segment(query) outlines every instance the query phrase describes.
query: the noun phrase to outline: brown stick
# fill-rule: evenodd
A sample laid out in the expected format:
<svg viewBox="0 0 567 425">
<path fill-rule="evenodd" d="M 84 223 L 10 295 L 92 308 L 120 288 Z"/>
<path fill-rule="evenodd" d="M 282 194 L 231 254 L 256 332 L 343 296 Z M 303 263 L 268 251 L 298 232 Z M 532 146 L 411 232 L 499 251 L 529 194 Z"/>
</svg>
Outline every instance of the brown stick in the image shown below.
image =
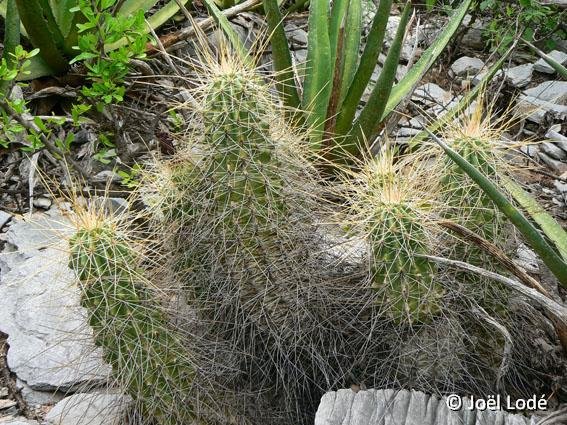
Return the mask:
<svg viewBox="0 0 567 425">
<path fill-rule="evenodd" d="M 192 36 L 197 32 L 194 26 L 189 26 L 164 36 L 160 39 L 162 44 L 165 49 L 176 48 L 176 44 Z M 248 0 L 243 2 L 221 12 L 228 18 L 233 17 L 240 13 L 252 8 L 260 4 L 263 0 Z M 208 17 L 197 24 L 201 31 L 206 31 L 214 25 L 215 21 L 213 17 Z M 154 54 L 159 52 L 152 46 L 148 49 L 150 54 Z"/>
<path fill-rule="evenodd" d="M 514 275 L 525 285 L 538 291 L 549 298 L 551 297 L 548 291 L 536 280 L 527 273 L 505 254 L 501 249 L 491 242 L 485 239 L 468 229 L 454 222 L 447 220 L 439 221 L 439 225 L 440 225 L 457 233 L 483 250 L 494 257 L 503 267 Z"/>
</svg>

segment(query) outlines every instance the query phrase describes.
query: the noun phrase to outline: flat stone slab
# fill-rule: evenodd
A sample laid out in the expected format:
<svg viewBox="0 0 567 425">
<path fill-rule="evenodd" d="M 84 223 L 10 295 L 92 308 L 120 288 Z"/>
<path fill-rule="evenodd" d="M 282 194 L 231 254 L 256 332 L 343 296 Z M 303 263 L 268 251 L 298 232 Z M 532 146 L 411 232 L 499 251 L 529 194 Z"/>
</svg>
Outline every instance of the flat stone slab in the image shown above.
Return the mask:
<svg viewBox="0 0 567 425">
<path fill-rule="evenodd" d="M 534 70 L 540 72 L 549 74 L 553 74 L 557 71 L 542 58 L 540 58 L 534 65 Z M 548 57 L 549 56 L 561 65 L 565 65 L 567 62 L 567 53 L 561 52 L 563 51 L 553 50 L 552 52 L 548 53 Z"/>
<path fill-rule="evenodd" d="M 322 398 L 315 419 L 315 425 L 463 425 L 530 425 L 534 422 L 530 418 L 517 414 L 513 414 L 499 410 L 489 410 L 479 411 L 463 409 L 450 410 L 448 406 L 449 402 L 445 396 L 441 399 L 418 391 L 396 390 L 366 390 L 355 392 L 349 389 L 342 389 L 337 391 L 325 393 Z M 470 402 L 464 396 L 462 400 L 465 406 Z"/>
<path fill-rule="evenodd" d="M 39 422 L 38 422 L 34 420 L 29 420 L 23 417 L 15 417 L 12 416 L 8 417 L 3 417 L 5 418 L 0 417 L 0 425 L 39 425 Z"/>
<path fill-rule="evenodd" d="M 94 344 L 91 330 L 86 323 L 84 310 L 79 306 L 79 293 L 74 274 L 68 267 L 66 236 L 73 230 L 62 215 L 52 210 L 46 214 L 36 214 L 30 221 L 14 218 L 4 238 L 7 242 L 6 251 L 0 254 L 0 330 L 8 335 L 9 350 L 7 355 L 8 367 L 33 390 L 47 391 L 76 389 L 83 385 L 91 385 L 107 381 L 111 369 L 102 361 L 102 353 Z"/>
<path fill-rule="evenodd" d="M 58 403 L 49 411 L 45 417 L 45 425 L 121 425 L 126 422 L 123 420 L 126 412 L 130 404 L 130 400 L 128 397 L 118 393 L 80 393 L 65 398 Z"/>
</svg>

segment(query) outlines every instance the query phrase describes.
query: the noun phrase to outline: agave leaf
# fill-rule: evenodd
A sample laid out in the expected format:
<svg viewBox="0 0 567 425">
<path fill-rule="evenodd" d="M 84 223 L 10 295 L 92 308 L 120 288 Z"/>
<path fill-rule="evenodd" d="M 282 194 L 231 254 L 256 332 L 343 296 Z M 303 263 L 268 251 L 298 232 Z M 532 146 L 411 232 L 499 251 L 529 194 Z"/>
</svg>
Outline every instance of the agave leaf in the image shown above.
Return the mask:
<svg viewBox="0 0 567 425">
<path fill-rule="evenodd" d="M 353 124 L 351 137 L 346 138 L 346 149 L 357 155 L 357 150 L 367 141 L 371 141 L 375 134 L 381 121 L 377 118 L 381 116 L 385 109 L 391 92 L 400 56 L 407 25 L 408 25 L 411 8 L 411 3 L 408 1 L 405 6 L 401 18 L 400 23 L 377 82 L 372 92 L 368 101 L 357 120 Z"/>
<path fill-rule="evenodd" d="M 27 31 L 29 39 L 34 46 L 40 49 L 41 55 L 46 63 L 56 74 L 65 71 L 68 67 L 68 60 L 64 54 L 64 37 L 60 31 L 48 0 L 16 0 L 21 20 Z"/>
<path fill-rule="evenodd" d="M 0 15 L 6 22 L 7 18 L 7 10 L 8 0 L 0 0 Z M 20 34 L 25 37 L 27 38 L 27 33 L 23 25 L 20 21 Z"/>
<path fill-rule="evenodd" d="M 464 0 L 460 6 L 455 11 L 451 17 L 445 28 L 430 47 L 424 51 L 421 57 L 408 72 L 392 90 L 385 109 L 381 115 L 380 121 L 384 120 L 404 98 L 410 95 L 423 76 L 435 62 L 457 30 L 471 4 L 471 0 Z"/>
<path fill-rule="evenodd" d="M 331 10 L 329 26 L 329 41 L 331 58 L 331 62 L 333 65 L 336 61 L 337 48 L 341 31 L 344 26 L 349 6 L 349 0 L 335 0 Z"/>
<path fill-rule="evenodd" d="M 550 65 L 562 78 L 567 80 L 567 68 L 565 67 L 550 56 L 546 54 L 534 45 L 528 41 L 524 39 L 521 40 L 533 51 Z"/>
<path fill-rule="evenodd" d="M 137 11 L 141 10 L 148 11 L 157 4 L 158 0 L 125 0 L 121 6 L 117 13 L 118 15 L 125 16 L 134 15 Z"/>
<path fill-rule="evenodd" d="M 564 260 L 567 261 L 567 233 L 559 223 L 527 192 L 519 185 L 510 179 L 505 177 L 501 177 L 502 183 L 505 188 L 540 227 L 546 236 L 554 243 Z"/>
<path fill-rule="evenodd" d="M 278 90 L 283 96 L 284 105 L 294 108 L 300 108 L 300 101 L 295 81 L 292 64 L 291 54 L 285 33 L 282 16 L 276 0 L 263 0 L 263 4 L 267 22 L 271 34 L 270 38 L 272 49 L 272 55 L 278 83 Z"/>
<path fill-rule="evenodd" d="M 392 4 L 392 0 L 381 0 L 375 16 L 368 36 L 366 45 L 359 64 L 350 86 L 342 104 L 341 111 L 337 119 L 335 133 L 340 136 L 346 135 L 351 127 L 356 111 L 357 107 L 374 71 L 379 54 L 381 50 L 387 26 L 388 19 Z"/>
<path fill-rule="evenodd" d="M 15 0 L 8 0 L 7 5 L 5 21 L 3 49 L 2 58 L 5 59 L 7 64 L 10 65 L 14 62 L 13 57 L 9 54 L 14 52 L 16 47 L 20 44 L 20 20 Z M 0 98 L 6 96 L 10 88 L 11 82 L 6 80 L 0 80 Z"/>
<path fill-rule="evenodd" d="M 344 37 L 344 54 L 342 78 L 341 85 L 341 91 L 339 97 L 339 108 L 342 103 L 354 78 L 359 61 L 359 50 L 362 33 L 362 0 L 350 0 L 345 24 Z"/>
<path fill-rule="evenodd" d="M 329 0 L 311 0 L 310 5 L 308 23 L 308 51 L 304 82 L 302 106 L 304 110 L 308 111 L 307 122 L 314 131 L 312 138 L 313 145 L 317 149 L 320 145 L 323 126 L 325 122 L 331 86 L 333 65 L 331 59 L 329 32 Z"/>
<path fill-rule="evenodd" d="M 31 58 L 29 65 L 26 69 L 26 73 L 20 73 L 17 78 L 18 81 L 27 81 L 46 76 L 54 75 L 55 71 L 50 67 L 40 55 L 36 55 Z"/>
<path fill-rule="evenodd" d="M 6 60 L 8 64 L 12 63 L 14 58 L 9 54 L 15 51 L 16 46 L 20 45 L 20 20 L 18 11 L 15 0 L 7 0 L 5 22 L 3 48 L 2 58 Z"/>
<path fill-rule="evenodd" d="M 540 257 L 550 270 L 556 277 L 563 287 L 567 288 L 567 263 L 561 257 L 547 242 L 537 229 L 507 198 L 493 182 L 479 171 L 469 162 L 432 133 L 429 133 L 438 145 L 441 146 L 449 158 L 457 164 L 486 194 L 502 212 L 522 234 L 529 245 Z"/>
</svg>

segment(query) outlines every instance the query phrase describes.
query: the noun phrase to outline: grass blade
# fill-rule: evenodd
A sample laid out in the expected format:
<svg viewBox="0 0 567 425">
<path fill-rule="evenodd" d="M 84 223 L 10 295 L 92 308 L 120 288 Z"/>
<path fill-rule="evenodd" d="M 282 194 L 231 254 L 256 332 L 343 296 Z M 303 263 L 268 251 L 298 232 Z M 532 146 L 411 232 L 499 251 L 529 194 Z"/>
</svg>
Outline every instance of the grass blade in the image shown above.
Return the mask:
<svg viewBox="0 0 567 425">
<path fill-rule="evenodd" d="M 335 132 L 338 136 L 345 136 L 350 129 L 355 116 L 357 107 L 374 71 L 383 42 L 387 27 L 388 19 L 392 4 L 392 0 L 381 0 L 374 18 L 360 62 L 354 77 L 342 104 L 341 112 L 338 117 Z"/>
<path fill-rule="evenodd" d="M 445 152 L 486 194 L 502 212 L 522 234 L 532 249 L 539 255 L 542 260 L 559 281 L 563 287 L 567 288 L 567 264 L 555 251 L 547 242 L 537 229 L 506 197 L 494 183 L 480 172 L 465 159 L 432 133 L 429 134 L 435 141 Z"/>
<path fill-rule="evenodd" d="M 311 0 L 310 5 L 308 23 L 308 51 L 304 82 L 302 108 L 308 112 L 307 121 L 308 125 L 314 130 L 312 141 L 316 150 L 319 146 L 322 136 L 322 131 L 326 116 L 331 87 L 332 73 L 329 32 L 329 0 Z"/>
<path fill-rule="evenodd" d="M 392 90 L 385 109 L 382 114 L 380 121 L 384 120 L 405 97 L 410 95 L 423 76 L 435 62 L 459 27 L 465 15 L 471 4 L 471 0 L 464 0 L 457 10 L 456 9 L 443 31 L 429 48 L 425 50 L 421 57 L 409 71 Z"/>
<path fill-rule="evenodd" d="M 358 118 L 353 125 L 352 133 L 347 139 L 347 144 L 346 149 L 355 154 L 359 153 L 353 149 L 359 149 L 366 141 L 370 142 L 373 139 L 381 121 L 379 118 L 385 110 L 392 88 L 402 48 L 406 30 L 409 20 L 411 8 L 411 3 L 407 2 L 401 17 L 400 23 L 381 72 L 378 80 L 373 90 L 367 103 Z"/>
<path fill-rule="evenodd" d="M 544 209 L 534 198 L 519 185 L 510 179 L 502 176 L 502 183 L 505 188 L 539 226 L 547 237 L 554 243 L 564 260 L 567 261 L 567 233 L 559 223 L 548 213 Z"/>
<path fill-rule="evenodd" d="M 300 107 L 300 101 L 295 81 L 292 63 L 291 54 L 283 25 L 283 18 L 278 5 L 277 0 L 263 0 L 264 9 L 269 30 L 271 35 L 270 39 L 272 48 L 272 54 L 278 85 L 278 91 L 282 96 L 285 105 L 296 109 Z"/>
</svg>

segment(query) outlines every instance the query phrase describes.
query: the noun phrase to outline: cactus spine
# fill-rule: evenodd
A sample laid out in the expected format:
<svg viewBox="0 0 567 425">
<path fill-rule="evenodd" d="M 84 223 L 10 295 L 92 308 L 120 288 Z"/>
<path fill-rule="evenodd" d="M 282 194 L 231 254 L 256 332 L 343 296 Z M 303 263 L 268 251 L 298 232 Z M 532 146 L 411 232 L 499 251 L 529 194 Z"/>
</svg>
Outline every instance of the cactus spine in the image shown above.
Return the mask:
<svg viewBox="0 0 567 425">
<path fill-rule="evenodd" d="M 193 423 L 194 415 L 192 403 L 187 399 L 191 393 L 194 371 L 192 365 L 185 356 L 186 351 L 168 325 L 166 317 L 155 300 L 139 266 L 139 255 L 132 247 L 130 243 L 111 223 L 102 220 L 91 226 L 80 228 L 70 241 L 71 255 L 70 264 L 79 278 L 81 290 L 80 304 L 88 311 L 88 322 L 94 331 L 95 343 L 102 348 L 105 361 L 112 367 L 113 375 L 126 392 L 138 403 L 143 416 L 154 419 L 159 425 L 174 425 L 182 423 Z"/>
</svg>

